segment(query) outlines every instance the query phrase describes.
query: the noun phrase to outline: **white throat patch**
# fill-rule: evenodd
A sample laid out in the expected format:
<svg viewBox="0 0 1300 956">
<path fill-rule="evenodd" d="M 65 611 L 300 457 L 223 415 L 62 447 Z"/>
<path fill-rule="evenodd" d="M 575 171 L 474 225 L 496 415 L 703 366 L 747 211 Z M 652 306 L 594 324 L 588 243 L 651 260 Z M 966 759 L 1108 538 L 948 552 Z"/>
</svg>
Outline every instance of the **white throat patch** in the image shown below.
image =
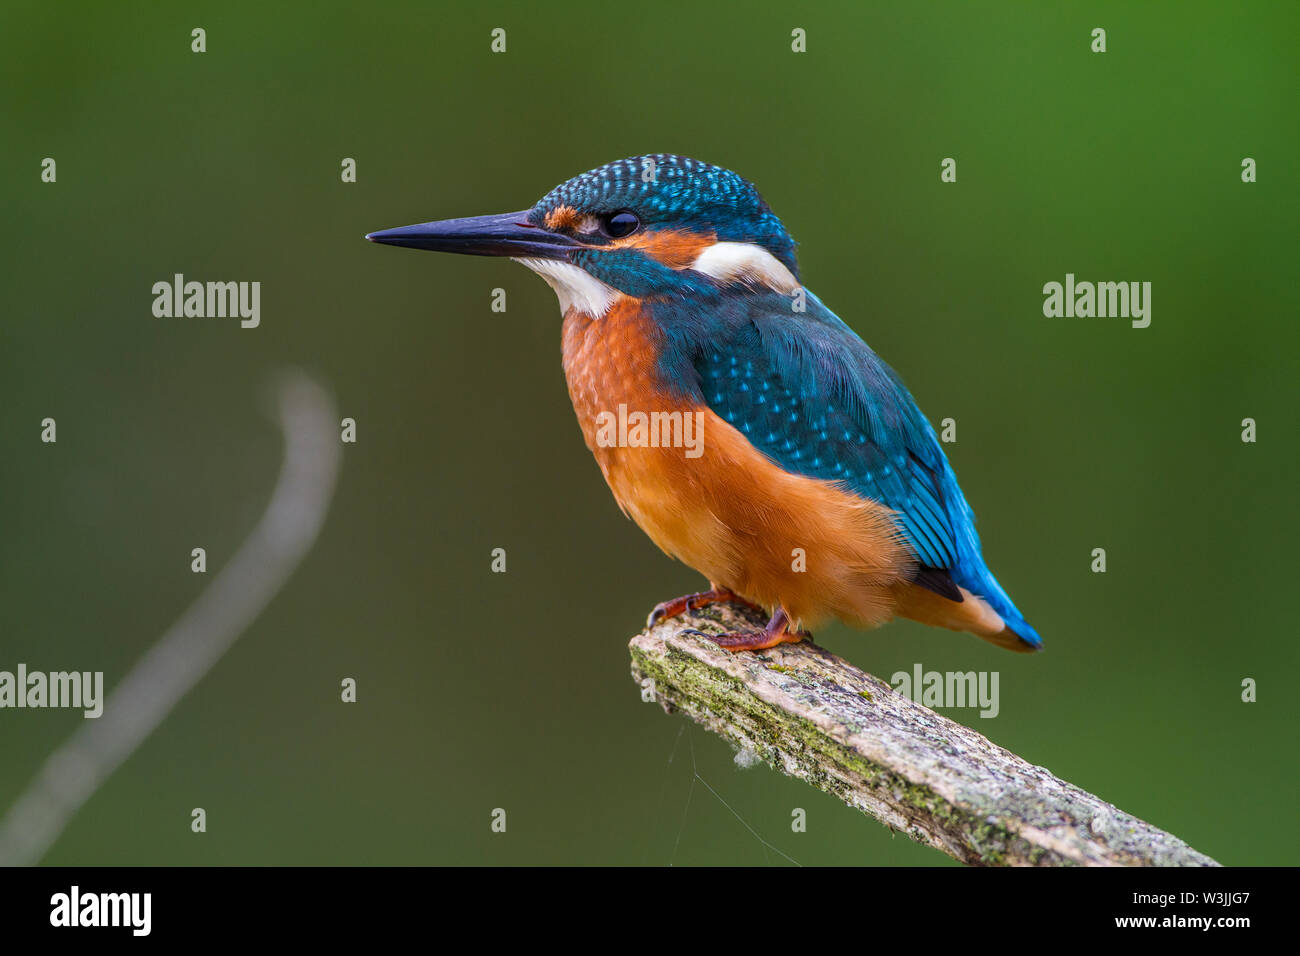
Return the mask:
<svg viewBox="0 0 1300 956">
<path fill-rule="evenodd" d="M 552 259 L 538 258 L 516 258 L 515 261 L 527 267 L 539 275 L 550 285 L 557 295 L 562 312 L 567 313 L 571 308 L 598 318 L 602 317 L 622 293 L 573 264 Z"/>
</svg>

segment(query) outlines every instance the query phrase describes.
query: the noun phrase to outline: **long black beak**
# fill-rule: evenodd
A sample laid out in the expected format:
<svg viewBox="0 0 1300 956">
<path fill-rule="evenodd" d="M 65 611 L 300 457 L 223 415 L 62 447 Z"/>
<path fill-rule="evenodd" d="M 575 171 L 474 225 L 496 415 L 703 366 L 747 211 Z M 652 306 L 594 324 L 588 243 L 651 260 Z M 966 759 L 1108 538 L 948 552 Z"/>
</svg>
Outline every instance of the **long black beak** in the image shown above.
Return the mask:
<svg viewBox="0 0 1300 956">
<path fill-rule="evenodd" d="M 385 230 L 368 234 L 365 238 L 374 242 L 405 247 L 470 255 L 513 257 L 537 257 L 564 260 L 581 245 L 566 235 L 554 233 L 530 223 L 526 210 L 512 213 L 437 221 Z"/>
</svg>

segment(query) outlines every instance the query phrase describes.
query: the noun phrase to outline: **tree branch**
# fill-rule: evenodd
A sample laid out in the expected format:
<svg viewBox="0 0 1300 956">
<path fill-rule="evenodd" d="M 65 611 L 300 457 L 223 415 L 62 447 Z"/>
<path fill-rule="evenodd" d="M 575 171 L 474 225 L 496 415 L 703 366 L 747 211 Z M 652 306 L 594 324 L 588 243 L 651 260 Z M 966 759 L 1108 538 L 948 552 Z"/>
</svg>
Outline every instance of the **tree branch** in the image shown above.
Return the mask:
<svg viewBox="0 0 1300 956">
<path fill-rule="evenodd" d="M 731 605 L 716 605 L 639 633 L 630 643 L 633 678 L 669 711 L 681 710 L 694 721 L 786 773 L 798 777 L 919 842 L 973 865 L 1109 865 L 1218 866 L 1213 860 L 1177 839 L 1009 752 L 979 734 L 916 703 L 888 685 L 808 641 L 755 653 L 728 653 L 703 637 L 679 633 L 687 626 L 710 632 L 754 627 L 747 611 Z"/>
</svg>

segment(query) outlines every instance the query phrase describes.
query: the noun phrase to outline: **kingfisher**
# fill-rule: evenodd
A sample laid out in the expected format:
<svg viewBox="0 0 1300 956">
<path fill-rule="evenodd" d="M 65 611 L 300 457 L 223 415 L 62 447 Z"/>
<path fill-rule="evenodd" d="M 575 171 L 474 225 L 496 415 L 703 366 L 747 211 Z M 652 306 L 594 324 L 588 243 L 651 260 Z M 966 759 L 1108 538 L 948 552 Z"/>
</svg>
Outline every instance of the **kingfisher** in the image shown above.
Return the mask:
<svg viewBox="0 0 1300 956">
<path fill-rule="evenodd" d="M 759 650 L 808 638 L 810 629 L 831 618 L 869 629 L 898 616 L 979 636 L 1003 648 L 1029 653 L 1043 643 L 986 566 L 970 508 L 932 427 L 898 376 L 855 332 L 801 283 L 792 238 L 752 184 L 728 169 L 677 155 L 653 154 L 611 162 L 560 184 L 526 211 L 428 222 L 370 233 L 367 240 L 401 247 L 513 259 L 540 275 L 556 292 L 563 315 L 562 360 L 570 397 L 584 437 L 619 505 L 662 550 L 705 575 L 709 589 L 658 604 L 650 616 L 650 626 L 717 602 L 741 602 L 770 616 L 765 628 L 704 635 L 730 651 Z"/>
</svg>

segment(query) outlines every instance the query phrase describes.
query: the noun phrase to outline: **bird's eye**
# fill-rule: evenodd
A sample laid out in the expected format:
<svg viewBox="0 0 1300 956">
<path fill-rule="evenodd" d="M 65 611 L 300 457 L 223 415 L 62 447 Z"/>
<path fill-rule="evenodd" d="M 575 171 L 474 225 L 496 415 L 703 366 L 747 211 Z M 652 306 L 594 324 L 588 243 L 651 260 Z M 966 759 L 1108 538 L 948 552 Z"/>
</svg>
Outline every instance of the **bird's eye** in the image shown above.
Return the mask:
<svg viewBox="0 0 1300 956">
<path fill-rule="evenodd" d="M 602 230 L 607 236 L 616 239 L 625 237 L 636 231 L 640 225 L 640 220 L 635 214 L 627 210 L 623 210 L 602 217 L 600 221 Z"/>
</svg>

